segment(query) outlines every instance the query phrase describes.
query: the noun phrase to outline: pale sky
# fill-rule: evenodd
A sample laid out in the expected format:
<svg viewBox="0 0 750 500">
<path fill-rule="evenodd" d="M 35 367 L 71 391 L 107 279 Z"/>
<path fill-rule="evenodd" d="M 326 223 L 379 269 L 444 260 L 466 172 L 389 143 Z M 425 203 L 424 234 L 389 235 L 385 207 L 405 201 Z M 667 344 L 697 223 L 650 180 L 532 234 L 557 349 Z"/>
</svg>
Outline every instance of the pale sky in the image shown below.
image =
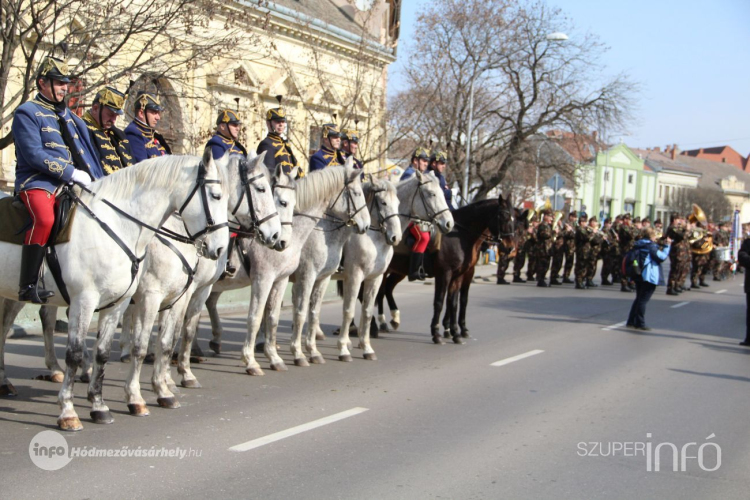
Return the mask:
<svg viewBox="0 0 750 500">
<path fill-rule="evenodd" d="M 730 145 L 745 157 L 750 153 L 750 0 L 715 0 L 711 2 L 692 0 L 634 0 L 626 3 L 620 2 L 581 0 L 548 0 L 549 4 L 561 8 L 572 20 L 579 31 L 595 33 L 611 49 L 602 60 L 610 73 L 625 72 L 642 85 L 636 119 L 630 126 L 626 136 L 614 135 L 609 142 L 619 142 L 620 137 L 629 146 L 646 148 L 676 143 L 682 150 L 723 145 Z M 417 12 L 430 0 L 408 0 L 403 2 L 398 59 L 391 67 L 389 93 L 403 88 L 399 70 L 411 51 Z"/>
</svg>

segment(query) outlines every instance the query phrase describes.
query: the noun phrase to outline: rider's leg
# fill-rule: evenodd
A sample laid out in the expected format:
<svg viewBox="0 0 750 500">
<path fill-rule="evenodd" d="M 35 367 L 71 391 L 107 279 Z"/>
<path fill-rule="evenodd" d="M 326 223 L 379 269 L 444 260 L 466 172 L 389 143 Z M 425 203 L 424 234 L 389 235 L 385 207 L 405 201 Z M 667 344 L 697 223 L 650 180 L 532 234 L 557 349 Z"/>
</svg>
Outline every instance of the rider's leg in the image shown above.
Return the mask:
<svg viewBox="0 0 750 500">
<path fill-rule="evenodd" d="M 55 195 L 42 189 L 32 189 L 20 192 L 20 198 L 28 210 L 32 221 L 32 226 L 27 232 L 22 250 L 22 254 L 19 287 L 19 301 L 23 302 L 28 301 L 39 304 L 44 303 L 49 297 L 54 296 L 54 292 L 38 288 L 40 270 L 44 260 L 45 250 L 54 222 L 54 213 Z"/>
</svg>

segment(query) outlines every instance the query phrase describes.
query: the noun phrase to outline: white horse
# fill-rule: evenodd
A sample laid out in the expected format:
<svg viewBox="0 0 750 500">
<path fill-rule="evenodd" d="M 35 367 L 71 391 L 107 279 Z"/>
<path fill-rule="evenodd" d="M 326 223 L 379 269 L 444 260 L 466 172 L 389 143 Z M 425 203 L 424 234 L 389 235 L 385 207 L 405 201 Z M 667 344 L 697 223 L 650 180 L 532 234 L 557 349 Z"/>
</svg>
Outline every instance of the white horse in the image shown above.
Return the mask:
<svg viewBox="0 0 750 500">
<path fill-rule="evenodd" d="M 311 359 L 319 363 L 324 360 L 316 345 L 316 336 L 319 332 L 319 308 L 331 277 L 339 267 L 344 246 L 351 238 L 368 238 L 373 232 L 371 227 L 365 234 L 354 234 L 345 227 L 334 221 L 320 222 L 317 232 L 313 231 L 302 250 L 299 266 L 292 276 L 293 328 L 290 349 L 296 366 L 310 366 L 302 348 L 302 332 L 309 310 L 308 334 L 306 338 L 305 347 Z M 381 217 L 378 229 L 386 232 L 377 234 L 392 243 L 401 239 L 401 227 L 398 221 L 398 200 L 395 188 L 390 182 L 383 180 L 375 180 L 364 184 L 363 188 L 371 220 Z M 387 219 L 386 225 L 383 225 L 382 218 L 384 212 Z"/>
<path fill-rule="evenodd" d="M 73 387 L 75 374 L 82 361 L 86 335 L 94 312 L 99 309 L 99 327 L 94 353 L 94 369 L 87 393 L 92 405 L 91 417 L 95 423 L 111 423 L 113 419 L 102 398 L 103 368 L 109 357 L 113 335 L 119 318 L 136 290 L 139 273 L 138 266 L 155 232 L 150 228 L 159 228 L 176 209 L 181 211 L 187 234 L 206 235 L 195 244 L 209 257 L 215 259 L 221 254 L 228 238 L 226 201 L 222 199 L 221 174 L 208 154 L 201 162 L 199 157 L 167 156 L 144 161 L 135 166 L 121 170 L 90 185 L 94 195 L 84 194 L 80 198 L 119 239 L 119 243 L 105 233 L 100 225 L 82 205 L 78 207 L 76 216 L 71 224 L 71 241 L 56 247 L 70 301 L 69 327 L 65 377 L 59 396 L 61 412 L 57 425 L 63 430 L 80 430 L 82 426 L 73 406 Z M 17 270 L 20 266 L 20 252 L 18 246 L 0 242 L 0 296 L 13 299 L 17 297 Z M 50 305 L 65 306 L 65 300 L 48 270 L 45 274 L 46 285 L 57 292 Z M 0 339 L 0 379 L 3 385 L 11 384 L 4 375 L 4 334 Z M 126 217 L 111 206 L 115 206 L 139 222 Z"/>
<path fill-rule="evenodd" d="M 196 289 L 210 287 L 221 276 L 226 264 L 226 249 L 218 260 L 209 260 L 196 256 L 190 245 L 158 237 L 150 243 L 144 263 L 144 272 L 133 300 L 125 315 L 120 343 L 122 352 L 130 351 L 133 361 L 125 386 L 128 408 L 132 415 L 145 416 L 149 413 L 141 394 L 139 381 L 149 339 L 156 317 L 160 316 L 152 384 L 159 406 L 166 408 L 179 408 L 179 404 L 169 387 L 169 365 L 175 330 L 181 327 L 187 305 Z M 216 162 L 226 178 L 226 203 L 243 231 L 253 231 L 260 242 L 269 247 L 277 246 L 281 229 L 267 170 L 263 163 L 264 154 L 249 160 L 236 156 L 227 155 Z M 181 233 L 180 222 L 171 217 L 163 227 Z M 130 329 L 134 342 L 130 343 Z"/>
<path fill-rule="evenodd" d="M 370 342 L 370 333 L 373 305 L 384 274 L 387 270 L 393 255 L 394 247 L 400 242 L 392 242 L 378 233 L 369 233 L 364 236 L 358 235 L 349 239 L 344 249 L 343 310 L 342 326 L 339 332 L 338 346 L 340 361 L 351 361 L 349 333 L 351 323 L 354 317 L 357 297 L 362 286 L 362 311 L 358 336 L 360 340 L 359 347 L 363 349 L 364 359 L 375 360 L 376 356 Z M 453 227 L 454 222 L 437 179 L 432 173 L 424 174 L 418 173 L 413 177 L 396 185 L 398 203 L 399 227 L 405 228 L 411 219 L 431 221 L 442 233 L 449 233 Z"/>
<path fill-rule="evenodd" d="M 297 205 L 290 248 L 282 254 L 270 252 L 260 247 L 245 245 L 244 249 L 253 263 L 250 270 L 252 288 L 248 317 L 248 332 L 242 351 L 242 358 L 247 373 L 251 375 L 264 375 L 255 358 L 254 345 L 261 321 L 265 322 L 265 344 L 264 351 L 271 364 L 272 369 L 282 371 L 287 369 L 283 361 L 276 351 L 276 334 L 282 297 L 290 276 L 297 268 L 302 249 L 320 220 L 325 218 L 338 220 L 340 224 L 355 225 L 360 233 L 365 232 L 370 224 L 369 212 L 365 209 L 365 203 L 360 177 L 361 171 L 353 167 L 353 161 L 347 160 L 345 167 L 331 167 L 311 173 L 297 182 Z M 212 295 L 216 296 L 225 290 L 236 289 L 231 280 L 223 280 L 215 285 Z M 207 303 L 214 328 L 219 317 L 211 309 L 216 301 L 210 299 Z M 214 329 L 214 351 L 220 340 Z"/>
</svg>

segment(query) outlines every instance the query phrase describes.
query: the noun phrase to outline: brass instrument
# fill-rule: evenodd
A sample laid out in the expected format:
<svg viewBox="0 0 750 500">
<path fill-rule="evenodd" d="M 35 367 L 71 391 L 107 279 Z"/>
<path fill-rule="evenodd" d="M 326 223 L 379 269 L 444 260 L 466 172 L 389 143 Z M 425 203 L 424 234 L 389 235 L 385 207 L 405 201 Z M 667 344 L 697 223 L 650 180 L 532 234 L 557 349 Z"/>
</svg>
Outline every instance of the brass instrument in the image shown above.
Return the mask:
<svg viewBox="0 0 750 500">
<path fill-rule="evenodd" d="M 553 220 L 552 225 L 553 230 L 555 233 L 553 237 L 553 241 L 557 241 L 558 232 L 557 227 L 564 214 L 563 213 L 562 211 L 555 211 Z"/>
<path fill-rule="evenodd" d="M 532 208 L 528 210 L 526 220 L 527 218 L 527 222 L 531 222 L 533 219 L 536 213 L 536 211 Z"/>
<path fill-rule="evenodd" d="M 701 227 L 697 227 L 690 230 L 688 238 L 692 254 L 703 255 L 712 252 L 713 248 L 713 236 L 705 229 Z M 692 223 L 706 224 L 707 218 L 704 212 L 697 204 L 693 204 L 693 211 L 687 219 Z"/>
</svg>

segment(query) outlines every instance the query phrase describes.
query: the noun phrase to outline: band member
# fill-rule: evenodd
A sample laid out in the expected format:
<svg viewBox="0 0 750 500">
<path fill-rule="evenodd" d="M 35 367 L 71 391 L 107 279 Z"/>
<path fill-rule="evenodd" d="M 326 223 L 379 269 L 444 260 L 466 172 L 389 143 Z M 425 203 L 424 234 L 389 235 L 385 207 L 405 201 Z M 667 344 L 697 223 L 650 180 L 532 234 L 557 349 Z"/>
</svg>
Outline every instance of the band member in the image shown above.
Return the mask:
<svg viewBox="0 0 750 500">
<path fill-rule="evenodd" d="M 575 282 L 570 279 L 571 270 L 573 270 L 575 257 L 575 229 L 577 226 L 577 213 L 573 211 L 568 214 L 568 220 L 563 229 L 562 236 L 564 240 L 565 264 L 564 263 L 563 278 L 562 283 L 567 284 L 571 284 Z"/>
<path fill-rule="evenodd" d="M 32 225 L 26 234 L 22 251 L 19 290 L 19 302 L 45 303 L 55 293 L 38 288 L 38 281 L 45 254 L 45 250 L 54 222 L 55 191 L 66 183 L 77 183 L 87 186 L 94 180 L 104 176 L 96 148 L 92 143 L 85 122 L 67 109 L 65 99 L 70 81 L 67 64 L 61 60 L 48 56 L 43 59 L 35 79 L 38 92 L 35 98 L 20 105 L 15 111 L 12 125 L 17 159 L 15 177 L 15 191 L 29 211 Z"/>
<path fill-rule="evenodd" d="M 247 157 L 247 150 L 238 140 L 242 123 L 237 113 L 229 109 L 224 109 L 219 111 L 216 122 L 216 132 L 206 145 L 212 148 L 212 155 L 214 159 L 222 158 L 227 153 Z"/>
<path fill-rule="evenodd" d="M 108 175 L 122 168 L 131 166 L 135 161 L 130 148 L 129 141 L 124 132 L 115 126 L 116 118 L 122 115 L 126 96 L 112 87 L 105 87 L 97 92 L 90 110 L 84 114 L 83 119 L 87 126 L 91 141 L 97 149 L 100 161 L 104 174 Z"/>
<path fill-rule="evenodd" d="M 335 123 L 323 124 L 322 131 L 321 148 L 314 154 L 310 158 L 310 171 L 320 170 L 329 166 L 339 166 L 344 165 L 345 161 L 344 156 L 340 150 L 341 142 L 341 133 Z"/>
<path fill-rule="evenodd" d="M 130 143 L 131 150 L 135 159 L 136 163 L 146 159 L 171 154 L 171 149 L 162 135 L 156 131 L 156 127 L 161 119 L 161 114 L 164 110 L 157 96 L 143 91 L 138 91 L 134 105 L 135 119 L 126 127 L 125 132 Z"/>
<path fill-rule="evenodd" d="M 435 176 L 438 178 L 440 186 L 444 194 L 448 208 L 451 210 L 455 210 L 452 201 L 453 192 L 448 186 L 444 174 L 447 162 L 447 153 L 443 151 L 436 151 L 431 156 L 428 171 L 433 171 Z"/>
<path fill-rule="evenodd" d="M 256 153 L 260 154 L 265 151 L 264 163 L 270 172 L 275 172 L 277 166 L 281 166 L 285 173 L 289 174 L 298 164 L 297 160 L 293 153 L 287 139 L 288 125 L 285 110 L 281 107 L 269 109 L 266 113 L 266 122 L 268 133 L 266 137 L 257 146 Z M 282 96 L 276 96 L 280 106 Z M 298 176 L 301 176 L 301 170 L 298 170 Z"/>
<path fill-rule="evenodd" d="M 357 130 L 347 129 L 342 131 L 341 140 L 341 150 L 345 158 L 352 157 L 353 159 L 355 168 L 363 169 L 363 162 L 356 157 L 359 149 L 359 143 L 360 139 Z"/>
<path fill-rule="evenodd" d="M 598 217 L 594 216 L 589 219 L 589 227 L 591 230 L 592 236 L 590 241 L 591 249 L 587 262 L 586 283 L 586 288 L 594 288 L 599 286 L 592 281 L 596 271 L 598 262 L 603 244 L 603 236 L 599 229 Z"/>
<path fill-rule="evenodd" d="M 671 222 L 666 235 L 671 238 L 674 243 L 670 248 L 669 259 L 670 257 L 670 269 L 667 292 L 668 295 L 677 295 L 683 291 L 682 285 L 684 282 L 687 270 L 685 268 L 689 268 L 690 258 L 689 247 L 685 246 L 687 231 L 685 224 L 684 218 L 675 212 L 671 216 Z"/>
<path fill-rule="evenodd" d="M 553 239 L 556 234 L 556 229 L 552 227 L 552 214 L 550 210 L 546 210 L 542 212 L 542 221 L 539 225 L 536 232 L 536 244 L 534 251 L 536 258 L 536 272 L 537 286 L 542 287 L 547 287 L 550 285 L 545 282 L 546 275 L 550 267 L 551 257 L 552 253 Z"/>
<path fill-rule="evenodd" d="M 578 224 L 576 230 L 575 243 L 576 249 L 575 272 L 575 289 L 586 289 L 589 266 L 590 255 L 592 251 L 591 244 L 593 233 L 589 225 L 588 219 L 586 215 L 580 215 Z"/>
</svg>

